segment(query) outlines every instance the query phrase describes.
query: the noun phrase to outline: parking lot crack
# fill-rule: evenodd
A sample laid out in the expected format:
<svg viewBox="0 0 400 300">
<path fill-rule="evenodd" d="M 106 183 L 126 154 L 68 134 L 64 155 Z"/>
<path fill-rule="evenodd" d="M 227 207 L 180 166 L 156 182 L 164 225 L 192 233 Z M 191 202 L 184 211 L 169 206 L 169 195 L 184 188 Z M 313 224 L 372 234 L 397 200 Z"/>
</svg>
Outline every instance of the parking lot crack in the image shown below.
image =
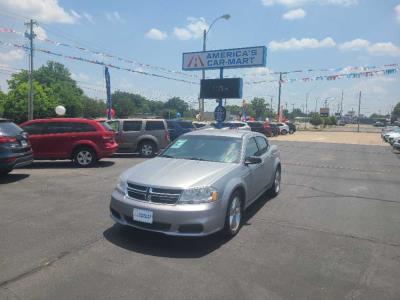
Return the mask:
<svg viewBox="0 0 400 300">
<path fill-rule="evenodd" d="M 7 285 L 20 280 L 38 272 L 48 267 L 49 267 L 58 261 L 72 254 L 82 250 L 96 243 L 105 238 L 102 236 L 100 237 L 95 238 L 97 239 L 90 240 L 83 244 L 76 247 L 69 249 L 71 250 L 61 252 L 53 258 L 49 259 L 44 262 L 33 268 L 4 281 L 0 282 L 0 288 L 7 288 Z"/>
<path fill-rule="evenodd" d="M 285 183 L 285 185 L 291 185 L 295 186 L 308 188 L 312 190 L 323 194 L 321 195 L 301 196 L 297 198 L 303 199 L 316 198 L 320 198 L 328 196 L 330 196 L 334 198 L 354 198 L 368 200 L 384 202 L 395 203 L 400 205 L 400 202 L 398 201 L 388 199 L 384 199 L 372 197 L 361 195 L 351 195 L 341 194 L 329 191 L 322 190 L 311 186 L 298 184 L 289 183 Z"/>
<path fill-rule="evenodd" d="M 377 244 L 385 245 L 389 246 L 400 247 L 400 243 L 396 242 L 390 242 L 376 239 L 371 237 L 363 236 L 352 234 L 337 232 L 319 229 L 313 228 L 313 227 L 295 224 L 287 221 L 283 221 L 277 220 L 273 221 L 260 218 L 256 217 L 255 220 L 258 220 L 276 225 L 290 227 L 298 229 L 311 231 L 328 234 L 336 236 L 354 239 L 364 241 L 368 241 Z"/>
</svg>

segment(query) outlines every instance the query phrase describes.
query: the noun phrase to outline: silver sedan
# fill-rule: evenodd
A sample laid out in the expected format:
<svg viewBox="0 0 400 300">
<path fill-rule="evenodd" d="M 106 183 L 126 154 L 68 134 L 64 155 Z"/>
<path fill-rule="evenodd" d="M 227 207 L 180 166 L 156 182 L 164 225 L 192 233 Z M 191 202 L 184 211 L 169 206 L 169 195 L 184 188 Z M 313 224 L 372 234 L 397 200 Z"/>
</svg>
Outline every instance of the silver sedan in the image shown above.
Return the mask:
<svg viewBox="0 0 400 300">
<path fill-rule="evenodd" d="M 221 231 L 230 237 L 236 235 L 241 228 L 244 210 L 267 191 L 274 197 L 280 192 L 281 168 L 280 158 L 277 146 L 270 144 L 264 135 L 253 132 L 233 130 L 206 130 L 192 132 L 181 136 L 157 157 L 139 164 L 129 169 L 122 174 L 111 198 L 110 209 L 111 218 L 120 224 L 171 235 L 194 236 L 202 236 Z"/>
</svg>

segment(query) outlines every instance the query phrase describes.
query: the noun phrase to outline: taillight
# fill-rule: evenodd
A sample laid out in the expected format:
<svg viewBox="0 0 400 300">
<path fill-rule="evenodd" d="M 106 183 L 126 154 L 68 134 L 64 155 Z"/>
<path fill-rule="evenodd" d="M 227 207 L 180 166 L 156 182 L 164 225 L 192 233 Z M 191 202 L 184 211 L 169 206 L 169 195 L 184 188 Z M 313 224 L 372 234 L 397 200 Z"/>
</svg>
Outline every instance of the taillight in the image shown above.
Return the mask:
<svg viewBox="0 0 400 300">
<path fill-rule="evenodd" d="M 13 137 L 4 136 L 0 136 L 0 143 L 13 143 L 17 142 L 17 139 Z"/>
<path fill-rule="evenodd" d="M 165 136 L 164 137 L 166 142 L 170 142 L 170 135 L 168 131 L 165 131 Z"/>
</svg>

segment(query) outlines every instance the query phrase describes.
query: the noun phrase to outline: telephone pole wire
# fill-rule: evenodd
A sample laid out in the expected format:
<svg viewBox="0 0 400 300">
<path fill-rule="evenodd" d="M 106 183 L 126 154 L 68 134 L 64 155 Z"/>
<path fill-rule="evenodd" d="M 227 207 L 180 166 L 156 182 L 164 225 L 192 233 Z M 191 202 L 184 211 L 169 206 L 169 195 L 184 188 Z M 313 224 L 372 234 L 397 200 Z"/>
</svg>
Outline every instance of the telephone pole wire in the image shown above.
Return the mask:
<svg viewBox="0 0 400 300">
<path fill-rule="evenodd" d="M 37 25 L 37 22 L 31 19 L 30 22 L 25 23 L 29 28 L 28 27 L 29 33 L 25 31 L 25 38 L 26 36 L 29 40 L 30 45 L 29 49 L 30 53 L 29 58 L 29 85 L 28 104 L 28 120 L 33 120 L 34 102 L 33 80 L 33 41 L 36 35 L 35 34 L 33 30 L 33 25 Z"/>
</svg>

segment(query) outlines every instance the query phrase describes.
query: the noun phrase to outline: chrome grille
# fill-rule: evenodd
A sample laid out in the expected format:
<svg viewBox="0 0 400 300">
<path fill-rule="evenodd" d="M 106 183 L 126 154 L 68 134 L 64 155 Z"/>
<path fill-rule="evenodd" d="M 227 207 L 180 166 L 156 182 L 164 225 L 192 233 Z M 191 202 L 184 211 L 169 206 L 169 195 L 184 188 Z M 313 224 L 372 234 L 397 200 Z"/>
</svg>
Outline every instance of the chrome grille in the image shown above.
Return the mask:
<svg viewBox="0 0 400 300">
<path fill-rule="evenodd" d="M 183 190 L 175 189 L 156 188 L 129 183 L 128 184 L 127 191 L 129 197 L 137 200 L 161 204 L 174 204 L 178 201 L 181 194 Z"/>
</svg>

